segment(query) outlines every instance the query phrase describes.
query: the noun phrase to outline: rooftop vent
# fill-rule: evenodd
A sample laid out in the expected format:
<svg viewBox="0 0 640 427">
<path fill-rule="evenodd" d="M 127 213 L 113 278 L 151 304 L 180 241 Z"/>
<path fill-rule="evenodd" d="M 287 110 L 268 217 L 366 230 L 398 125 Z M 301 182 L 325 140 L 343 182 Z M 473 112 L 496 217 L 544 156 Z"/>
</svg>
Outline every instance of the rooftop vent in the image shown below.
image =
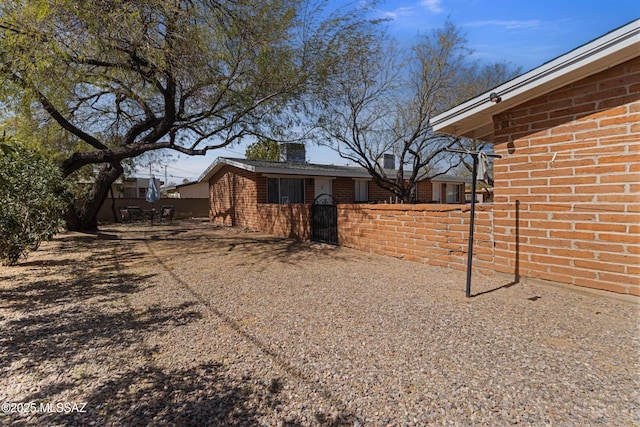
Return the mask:
<svg viewBox="0 0 640 427">
<path fill-rule="evenodd" d="M 383 168 L 386 169 L 395 170 L 395 157 L 393 154 L 385 153 L 379 161 Z"/>
</svg>

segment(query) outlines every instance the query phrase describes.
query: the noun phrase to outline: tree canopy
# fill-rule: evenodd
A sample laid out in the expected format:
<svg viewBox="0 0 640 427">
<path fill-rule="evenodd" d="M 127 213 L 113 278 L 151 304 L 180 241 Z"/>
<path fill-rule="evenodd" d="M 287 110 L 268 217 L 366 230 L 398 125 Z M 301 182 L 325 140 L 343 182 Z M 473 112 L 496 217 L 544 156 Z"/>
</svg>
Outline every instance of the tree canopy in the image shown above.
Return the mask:
<svg viewBox="0 0 640 427">
<path fill-rule="evenodd" d="M 52 124 L 65 132 L 60 151 L 65 154 L 61 169 L 65 177 L 88 165 L 98 165 L 99 173 L 85 201 L 75 208 L 75 221 L 68 221 L 72 228 L 95 228 L 95 216 L 111 185 L 122 173 L 122 161 L 152 150 L 169 149 L 191 155 L 205 154 L 209 150 L 226 146 L 248 136 L 267 137 L 285 132 L 295 124 L 300 103 L 293 102 L 322 87 L 344 60 L 357 61 L 356 53 L 364 52 L 374 24 L 364 19 L 364 10 L 357 9 L 336 13 L 326 10 L 326 1 L 276 0 L 211 1 L 207 0 L 27 0 L 18 2 L 3 2 L 0 6 L 0 75 L 9 83 L 0 92 L 0 100 L 15 114 L 27 114 L 39 128 Z"/>
<path fill-rule="evenodd" d="M 280 158 L 280 148 L 278 142 L 274 140 L 268 139 L 263 139 L 251 144 L 246 148 L 245 153 L 245 157 L 250 160 L 257 160 L 278 161 Z"/>
</svg>

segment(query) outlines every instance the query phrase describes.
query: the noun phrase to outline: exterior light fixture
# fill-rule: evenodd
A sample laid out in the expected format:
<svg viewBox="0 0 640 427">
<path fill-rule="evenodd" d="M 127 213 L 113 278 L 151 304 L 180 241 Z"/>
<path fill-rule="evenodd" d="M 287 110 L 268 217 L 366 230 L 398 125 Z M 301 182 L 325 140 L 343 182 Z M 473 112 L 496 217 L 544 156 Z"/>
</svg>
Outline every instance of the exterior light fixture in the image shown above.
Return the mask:
<svg viewBox="0 0 640 427">
<path fill-rule="evenodd" d="M 501 102 L 502 99 L 497 93 L 493 92 L 490 95 L 489 100 L 492 102 L 497 103 Z"/>
</svg>

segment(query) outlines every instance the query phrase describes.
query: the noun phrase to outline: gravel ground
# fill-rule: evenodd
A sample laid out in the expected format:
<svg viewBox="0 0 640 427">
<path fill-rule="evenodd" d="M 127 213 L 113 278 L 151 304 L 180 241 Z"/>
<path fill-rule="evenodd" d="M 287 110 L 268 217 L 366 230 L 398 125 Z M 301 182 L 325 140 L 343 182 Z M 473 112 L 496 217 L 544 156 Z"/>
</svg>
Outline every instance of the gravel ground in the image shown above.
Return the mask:
<svg viewBox="0 0 640 427">
<path fill-rule="evenodd" d="M 465 273 L 324 245 L 300 243 L 198 222 L 182 222 L 167 226 L 106 226 L 97 234 L 66 233 L 47 243 L 16 268 L 0 267 L 0 402 L 15 404 L 0 411 L 0 425 L 193 426 L 380 426 L 467 425 L 640 426 L 639 307 L 637 303 L 533 283 L 509 284 L 508 278 L 475 276 L 472 299 L 464 298 Z"/>
</svg>

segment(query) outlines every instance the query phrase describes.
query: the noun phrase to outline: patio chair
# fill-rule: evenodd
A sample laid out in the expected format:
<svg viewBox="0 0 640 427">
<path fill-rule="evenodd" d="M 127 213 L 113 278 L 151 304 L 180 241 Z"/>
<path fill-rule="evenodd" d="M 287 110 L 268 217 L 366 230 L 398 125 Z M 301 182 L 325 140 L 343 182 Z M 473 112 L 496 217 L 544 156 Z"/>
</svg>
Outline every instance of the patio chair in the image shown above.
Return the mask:
<svg viewBox="0 0 640 427">
<path fill-rule="evenodd" d="M 162 208 L 160 214 L 160 221 L 162 222 L 169 221 L 167 222 L 172 222 L 174 214 L 174 206 L 162 206 Z"/>
<path fill-rule="evenodd" d="M 124 207 L 121 207 L 119 208 L 120 218 L 123 223 L 127 223 L 131 221 L 131 218 L 128 209 Z"/>
</svg>

